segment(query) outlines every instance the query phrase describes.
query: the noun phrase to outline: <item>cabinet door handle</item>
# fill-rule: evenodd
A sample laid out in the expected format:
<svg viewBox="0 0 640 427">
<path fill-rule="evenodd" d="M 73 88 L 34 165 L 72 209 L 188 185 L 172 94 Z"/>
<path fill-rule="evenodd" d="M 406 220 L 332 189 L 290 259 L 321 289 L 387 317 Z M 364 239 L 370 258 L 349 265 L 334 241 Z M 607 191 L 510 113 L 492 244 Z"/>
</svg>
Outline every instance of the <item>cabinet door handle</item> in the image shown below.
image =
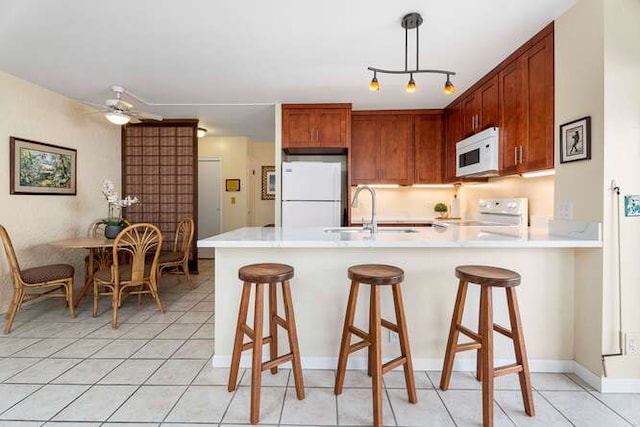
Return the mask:
<svg viewBox="0 0 640 427">
<path fill-rule="evenodd" d="M 319 140 L 319 129 L 316 129 L 316 142 L 320 141 Z"/>
<path fill-rule="evenodd" d="M 517 165 L 518 163 L 518 146 L 514 147 L 514 164 Z"/>
<path fill-rule="evenodd" d="M 523 146 L 520 146 L 519 149 L 519 161 L 522 165 L 523 161 Z"/>
</svg>

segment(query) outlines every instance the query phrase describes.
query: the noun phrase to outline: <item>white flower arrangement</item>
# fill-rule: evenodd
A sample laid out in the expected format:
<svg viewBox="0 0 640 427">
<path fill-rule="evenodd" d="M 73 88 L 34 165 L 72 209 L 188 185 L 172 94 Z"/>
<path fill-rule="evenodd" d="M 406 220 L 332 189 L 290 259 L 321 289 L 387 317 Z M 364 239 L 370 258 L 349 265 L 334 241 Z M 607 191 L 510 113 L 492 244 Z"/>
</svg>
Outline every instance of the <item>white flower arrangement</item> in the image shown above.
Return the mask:
<svg viewBox="0 0 640 427">
<path fill-rule="evenodd" d="M 106 179 L 103 184 L 102 189 L 103 198 L 108 202 L 109 213 L 109 217 L 101 222 L 107 225 L 122 226 L 125 224 L 122 218 L 122 208 L 131 206 L 140 203 L 140 200 L 136 197 L 127 196 L 123 199 L 120 199 L 118 194 L 112 181 L 108 179 Z M 114 214 L 117 209 L 117 216 Z"/>
</svg>

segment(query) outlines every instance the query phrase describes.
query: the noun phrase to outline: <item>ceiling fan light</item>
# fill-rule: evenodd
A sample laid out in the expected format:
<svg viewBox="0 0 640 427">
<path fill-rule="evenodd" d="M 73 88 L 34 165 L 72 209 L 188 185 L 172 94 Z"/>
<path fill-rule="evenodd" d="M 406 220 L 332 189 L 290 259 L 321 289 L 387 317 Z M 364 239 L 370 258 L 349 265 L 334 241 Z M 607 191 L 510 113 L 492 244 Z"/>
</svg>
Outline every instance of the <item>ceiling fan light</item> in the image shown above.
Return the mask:
<svg viewBox="0 0 640 427">
<path fill-rule="evenodd" d="M 118 125 L 123 125 L 127 124 L 131 120 L 129 116 L 119 111 L 112 111 L 114 112 L 109 112 L 105 113 L 105 117 L 112 123 Z"/>
<path fill-rule="evenodd" d="M 416 90 L 416 85 L 412 75 L 411 75 L 410 79 L 407 85 L 406 86 L 406 92 L 410 93 L 414 93 Z"/>
<path fill-rule="evenodd" d="M 203 138 L 207 133 L 208 132 L 207 129 L 203 128 L 198 128 L 197 131 L 197 137 L 199 138 Z"/>
<path fill-rule="evenodd" d="M 450 81 L 449 75 L 447 75 L 447 79 L 444 86 L 444 90 L 445 94 L 450 95 L 454 93 L 456 89 L 454 84 Z"/>
<path fill-rule="evenodd" d="M 369 88 L 372 91 L 379 91 L 380 89 L 379 83 L 375 74 L 374 72 L 374 76 L 372 79 L 370 83 Z"/>
</svg>

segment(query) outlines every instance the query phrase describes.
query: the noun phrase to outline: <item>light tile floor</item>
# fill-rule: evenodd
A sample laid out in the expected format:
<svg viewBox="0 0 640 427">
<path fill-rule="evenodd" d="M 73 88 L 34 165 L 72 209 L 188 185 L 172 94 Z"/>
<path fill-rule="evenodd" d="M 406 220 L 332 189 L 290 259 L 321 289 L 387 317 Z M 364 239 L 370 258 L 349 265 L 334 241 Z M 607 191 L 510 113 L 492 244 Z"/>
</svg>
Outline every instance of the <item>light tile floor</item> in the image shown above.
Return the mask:
<svg viewBox="0 0 640 427">
<path fill-rule="evenodd" d="M 19 315 L 12 335 L 0 337 L 0 426 L 126 426 L 241 425 L 249 422 L 250 377 L 241 371 L 240 386 L 233 394 L 226 391 L 228 369 L 212 369 L 214 287 L 212 262 L 202 260 L 200 276 L 194 276 L 195 289 L 191 290 L 171 276 L 163 278 L 161 294 L 168 312 L 160 315 L 150 299 L 139 307 L 135 298 L 126 299 L 121 311 L 122 324 L 118 330 L 111 330 L 109 304 L 104 300 L 100 317 L 91 318 L 91 299 L 82 300 L 76 319 L 69 319 L 59 300 L 44 301 L 25 308 Z M 600 395 L 571 374 L 533 374 L 536 415 L 533 419 L 524 414 L 516 377 L 503 377 L 496 381 L 495 426 L 619 426 L 640 425 L 640 394 Z M 298 402 L 290 370 L 281 369 L 277 376 L 264 373 L 260 421 L 264 425 L 352 425 L 371 425 L 371 403 L 370 380 L 362 371 L 348 371 L 343 394 L 337 397 L 333 393 L 335 371 L 305 370 L 306 399 Z M 408 403 L 402 374 L 394 371 L 386 375 L 383 413 L 385 426 L 478 426 L 481 419 L 481 397 L 478 384 L 471 373 L 455 373 L 449 392 L 437 390 L 440 372 L 416 371 L 419 402 L 415 406 Z"/>
</svg>

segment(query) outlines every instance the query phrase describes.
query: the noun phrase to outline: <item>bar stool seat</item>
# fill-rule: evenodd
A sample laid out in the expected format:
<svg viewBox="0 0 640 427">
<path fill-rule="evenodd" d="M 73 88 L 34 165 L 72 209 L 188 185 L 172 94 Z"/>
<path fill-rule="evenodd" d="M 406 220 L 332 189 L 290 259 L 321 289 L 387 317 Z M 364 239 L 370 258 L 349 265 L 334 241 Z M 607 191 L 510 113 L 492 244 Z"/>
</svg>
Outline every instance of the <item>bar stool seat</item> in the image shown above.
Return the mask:
<svg viewBox="0 0 640 427">
<path fill-rule="evenodd" d="M 294 278 L 294 269 L 290 265 L 271 263 L 261 263 L 241 267 L 238 274 L 243 286 L 234 343 L 228 386 L 230 392 L 236 390 L 241 352 L 252 348 L 250 422 L 256 425 L 259 421 L 261 380 L 262 372 L 269 369 L 273 375 L 277 373 L 279 365 L 291 361 L 297 396 L 299 400 L 304 399 L 304 387 L 295 320 L 292 303 L 289 279 Z M 264 284 L 269 285 L 269 336 L 263 338 Z M 278 325 L 286 330 L 288 337 L 290 353 L 278 356 Z M 250 294 L 253 283 L 256 287 L 253 329 L 247 323 Z M 277 310 L 277 284 L 281 284 L 284 309 L 284 318 L 279 316 Z M 269 343 L 270 360 L 262 363 L 262 345 Z M 250 341 L 244 344 L 245 335 L 249 337 Z"/>
<path fill-rule="evenodd" d="M 409 346 L 407 328 L 400 286 L 404 278 L 404 271 L 397 267 L 379 264 L 364 264 L 352 266 L 348 269 L 348 276 L 351 281 L 351 286 L 342 336 L 334 394 L 338 395 L 342 393 L 348 356 L 353 352 L 366 348 L 368 349 L 368 375 L 372 376 L 373 408 L 373 426 L 382 426 L 382 375 L 397 367 L 403 366 L 409 402 L 413 403 L 417 402 L 415 383 Z M 370 300 L 369 331 L 364 331 L 354 325 L 358 291 L 360 284 L 366 284 L 371 286 Z M 401 352 L 400 356 L 384 364 L 382 363 L 381 344 L 381 326 L 398 333 Z M 397 325 L 381 317 L 380 308 L 380 286 L 392 286 L 395 312 Z M 351 345 L 352 335 L 358 336 L 362 340 Z"/>
<path fill-rule="evenodd" d="M 521 277 L 517 272 L 498 267 L 479 265 L 463 265 L 455 268 L 455 275 L 460 280 L 451 324 L 440 385 L 441 390 L 447 390 L 450 383 L 455 356 L 457 352 L 477 350 L 477 362 L 476 377 L 482 384 L 483 427 L 493 427 L 494 391 L 494 377 L 517 373 L 519 377 L 520 387 L 526 414 L 533 417 L 535 413 L 529 368 L 515 288 L 520 285 Z M 479 329 L 477 333 L 462 325 L 468 283 L 481 285 L 479 324 Z M 494 368 L 493 343 L 493 331 L 512 339 L 514 346 L 516 363 L 500 367 Z M 492 292 L 493 287 L 504 288 L 506 293 L 511 330 L 493 323 Z M 471 342 L 457 344 L 460 333 L 471 339 Z"/>
</svg>

